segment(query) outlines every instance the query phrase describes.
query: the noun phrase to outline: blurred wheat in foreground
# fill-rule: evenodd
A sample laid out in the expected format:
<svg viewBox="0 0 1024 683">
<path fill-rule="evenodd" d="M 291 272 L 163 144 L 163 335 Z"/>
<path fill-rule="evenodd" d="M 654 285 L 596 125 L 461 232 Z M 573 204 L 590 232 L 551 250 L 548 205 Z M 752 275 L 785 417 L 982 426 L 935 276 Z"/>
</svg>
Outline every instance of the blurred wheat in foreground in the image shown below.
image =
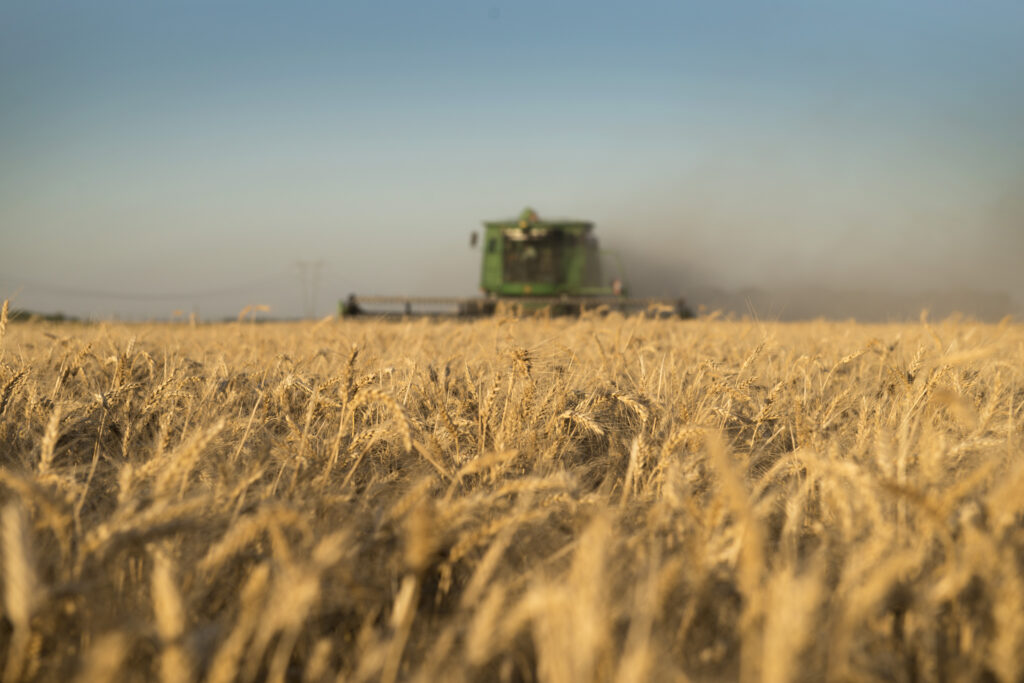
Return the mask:
<svg viewBox="0 0 1024 683">
<path fill-rule="evenodd" d="M 355 321 L 311 325 L 55 325 L 15 322 L 0 328 L 0 654 L 4 681 L 584 681 L 1024 681 L 1024 327 L 1007 322 L 995 327 L 957 320 L 909 325 L 652 320 L 614 315 L 573 320 Z"/>
</svg>

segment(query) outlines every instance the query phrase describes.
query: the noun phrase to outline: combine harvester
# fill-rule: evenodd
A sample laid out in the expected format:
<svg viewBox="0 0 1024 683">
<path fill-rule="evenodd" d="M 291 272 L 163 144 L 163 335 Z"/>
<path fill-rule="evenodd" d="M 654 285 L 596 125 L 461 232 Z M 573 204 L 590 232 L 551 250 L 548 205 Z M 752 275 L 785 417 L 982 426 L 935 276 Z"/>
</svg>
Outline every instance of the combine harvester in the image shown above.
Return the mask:
<svg viewBox="0 0 1024 683">
<path fill-rule="evenodd" d="M 526 208 L 517 219 L 485 222 L 482 244 L 481 296 L 469 298 L 366 296 L 353 294 L 339 303 L 339 316 L 349 316 L 363 314 L 386 315 L 455 315 L 469 317 L 493 315 L 498 310 L 516 313 L 543 312 L 558 315 L 577 315 L 586 310 L 640 311 L 659 316 L 693 317 L 683 299 L 635 298 L 628 296 L 622 278 L 621 265 L 616 275 L 608 279 L 602 268 L 602 256 L 614 258 L 614 254 L 600 250 L 591 222 L 575 220 L 542 220 L 533 209 Z M 472 233 L 471 246 L 478 246 L 477 233 Z"/>
</svg>

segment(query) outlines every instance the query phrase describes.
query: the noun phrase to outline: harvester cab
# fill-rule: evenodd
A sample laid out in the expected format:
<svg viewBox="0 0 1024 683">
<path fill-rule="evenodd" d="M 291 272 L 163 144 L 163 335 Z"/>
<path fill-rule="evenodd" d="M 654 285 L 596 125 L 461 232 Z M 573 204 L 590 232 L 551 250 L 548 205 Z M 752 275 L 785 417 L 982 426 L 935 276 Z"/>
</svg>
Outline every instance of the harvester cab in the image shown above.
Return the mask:
<svg viewBox="0 0 1024 683">
<path fill-rule="evenodd" d="M 578 220 L 542 220 L 532 208 L 523 209 L 518 218 L 485 222 L 481 277 L 481 288 L 488 297 L 559 297 L 622 296 L 621 273 L 605 281 L 602 265 L 602 256 L 611 256 L 600 251 L 591 222 Z"/>
</svg>

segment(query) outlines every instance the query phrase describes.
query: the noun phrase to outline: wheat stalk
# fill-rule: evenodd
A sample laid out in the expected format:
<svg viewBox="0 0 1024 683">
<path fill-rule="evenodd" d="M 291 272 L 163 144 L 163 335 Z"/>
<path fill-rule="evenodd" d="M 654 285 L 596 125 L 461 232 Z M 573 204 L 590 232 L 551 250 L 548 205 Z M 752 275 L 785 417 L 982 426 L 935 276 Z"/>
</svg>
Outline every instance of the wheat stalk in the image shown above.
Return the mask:
<svg viewBox="0 0 1024 683">
<path fill-rule="evenodd" d="M 153 551 L 152 556 L 153 566 L 151 582 L 151 591 L 157 632 L 160 638 L 163 649 L 160 658 L 160 671 L 162 683 L 184 683 L 192 679 L 194 668 L 184 640 L 186 631 L 186 608 L 177 584 L 176 571 L 171 559 L 162 551 Z"/>
<path fill-rule="evenodd" d="M 21 677 L 26 660 L 30 661 L 31 621 L 42 598 L 41 589 L 33 565 L 24 513 L 21 507 L 14 503 L 7 503 L 0 514 L 0 524 L 2 528 L 2 536 L 4 583 L 4 602 L 7 617 L 13 626 L 14 632 L 8 644 L 7 660 L 4 669 L 4 681 L 15 681 Z"/>
<path fill-rule="evenodd" d="M 9 317 L 9 299 L 4 299 L 2 306 L 0 309 L 0 341 L 2 341 L 6 333 L 6 330 Z"/>
</svg>

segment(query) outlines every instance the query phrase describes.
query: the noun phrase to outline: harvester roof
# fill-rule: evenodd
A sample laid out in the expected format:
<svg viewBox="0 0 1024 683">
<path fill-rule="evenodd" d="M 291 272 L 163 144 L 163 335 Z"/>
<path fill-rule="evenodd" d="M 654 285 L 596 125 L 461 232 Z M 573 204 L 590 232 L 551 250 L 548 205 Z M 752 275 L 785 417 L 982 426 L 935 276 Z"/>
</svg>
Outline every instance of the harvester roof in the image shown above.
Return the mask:
<svg viewBox="0 0 1024 683">
<path fill-rule="evenodd" d="M 490 228 L 509 229 L 531 229 L 538 228 L 570 231 L 583 233 L 588 232 L 593 228 L 593 222 L 574 219 L 541 219 L 535 210 L 528 207 L 521 212 L 518 217 L 503 220 L 485 221 L 484 225 Z"/>
</svg>

